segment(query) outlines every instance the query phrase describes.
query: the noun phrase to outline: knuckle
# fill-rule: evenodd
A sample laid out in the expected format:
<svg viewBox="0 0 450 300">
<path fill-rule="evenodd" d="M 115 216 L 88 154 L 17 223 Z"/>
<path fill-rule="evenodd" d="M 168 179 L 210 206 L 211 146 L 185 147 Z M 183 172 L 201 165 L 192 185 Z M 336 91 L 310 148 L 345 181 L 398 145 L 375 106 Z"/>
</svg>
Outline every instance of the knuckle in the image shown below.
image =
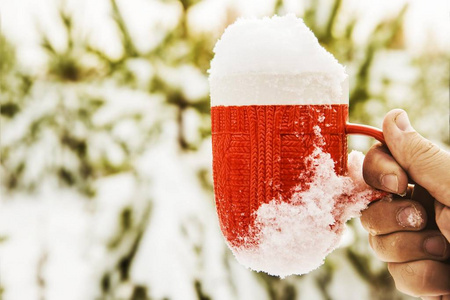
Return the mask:
<svg viewBox="0 0 450 300">
<path fill-rule="evenodd" d="M 392 273 L 391 273 L 399 290 L 412 296 L 418 296 L 432 292 L 445 294 L 450 293 L 450 279 L 448 271 L 448 268 L 443 268 L 441 263 L 431 260 L 420 260 L 411 263 L 403 264 L 401 268 Z"/>
<path fill-rule="evenodd" d="M 371 246 L 378 258 L 383 261 L 388 261 L 390 256 L 386 248 L 383 237 L 375 236 L 371 236 L 370 241 Z"/>
<path fill-rule="evenodd" d="M 360 221 L 361 219 L 361 224 L 365 230 L 369 232 L 369 234 L 373 236 L 382 235 L 392 232 L 397 228 L 392 228 L 392 224 L 390 224 L 396 220 L 390 220 L 391 216 L 397 208 L 397 205 L 393 204 L 392 199 L 382 199 L 371 204 L 370 204 L 368 208 L 362 211 Z"/>
<path fill-rule="evenodd" d="M 446 293 L 450 292 L 449 288 L 442 288 L 442 286 L 446 284 L 442 282 L 442 269 L 436 267 L 436 262 L 429 260 L 422 260 L 408 263 L 388 263 L 388 270 L 394 280 L 396 288 L 400 291 L 406 294 L 417 297 L 421 295 L 429 293 L 433 290 L 436 292 L 447 294 Z"/>
<path fill-rule="evenodd" d="M 362 212 L 361 219 L 361 223 L 364 229 L 369 232 L 370 235 L 374 235 L 376 234 L 376 230 L 374 228 L 373 224 L 374 224 L 372 215 L 370 212 L 370 208 Z"/>
<path fill-rule="evenodd" d="M 392 239 L 390 243 L 390 248 L 391 248 L 393 252 L 393 256 L 398 257 L 408 252 L 408 250 L 409 250 L 407 246 L 400 237 L 401 236 L 395 235 Z"/>
<path fill-rule="evenodd" d="M 417 275 L 414 269 L 408 263 L 404 264 L 390 263 L 388 265 L 388 272 L 392 275 L 397 290 L 403 293 L 413 296 L 418 296 L 414 288 L 414 284 L 411 283 L 415 281 L 414 278 Z"/>
<path fill-rule="evenodd" d="M 374 160 L 373 155 L 369 155 L 369 153 L 365 158 L 363 163 L 363 167 L 362 171 L 363 175 L 363 178 L 367 184 L 373 184 L 374 180 L 373 180 L 375 175 L 374 172 Z"/>
<path fill-rule="evenodd" d="M 389 240 L 384 242 L 384 246 L 385 246 L 384 250 L 387 261 L 398 262 L 403 262 L 411 259 L 411 246 L 402 234 L 403 233 L 394 233 L 389 236 Z"/>
<path fill-rule="evenodd" d="M 381 144 L 373 145 L 364 158 L 362 171 L 363 178 L 367 184 L 371 185 L 375 187 L 379 186 L 380 168 L 380 162 L 382 159 L 382 149 L 381 151 L 382 146 Z"/>
<path fill-rule="evenodd" d="M 421 291 L 427 290 L 436 275 L 436 270 L 433 265 L 425 261 L 424 260 L 422 268 L 422 272 L 421 272 L 417 274 L 418 278 L 415 287 L 418 292 Z"/>
<path fill-rule="evenodd" d="M 364 228 L 364 229 L 370 233 L 371 223 L 370 218 L 371 218 L 370 214 L 371 213 L 366 210 L 364 210 L 361 214 L 361 224 Z"/>
<path fill-rule="evenodd" d="M 371 171 L 369 171 L 370 167 L 368 167 L 369 163 L 366 163 L 366 159 L 365 158 L 363 165 L 363 177 L 364 181 L 368 184 L 370 184 L 371 176 Z"/>
<path fill-rule="evenodd" d="M 407 161 L 411 162 L 413 164 L 418 164 L 425 168 L 430 164 L 434 163 L 434 158 L 439 154 L 440 150 L 438 147 L 431 142 L 423 138 L 416 132 L 410 132 L 409 135 L 411 135 L 406 146 L 409 151 L 409 157 Z M 407 166 L 408 169 L 411 166 Z"/>
<path fill-rule="evenodd" d="M 424 273 L 418 272 L 416 272 L 414 268 L 407 264 L 402 271 L 402 278 L 403 282 L 402 286 L 403 290 L 402 292 L 406 293 L 412 296 L 416 297 L 420 296 L 421 293 L 426 283 L 426 277 L 423 277 Z"/>
</svg>

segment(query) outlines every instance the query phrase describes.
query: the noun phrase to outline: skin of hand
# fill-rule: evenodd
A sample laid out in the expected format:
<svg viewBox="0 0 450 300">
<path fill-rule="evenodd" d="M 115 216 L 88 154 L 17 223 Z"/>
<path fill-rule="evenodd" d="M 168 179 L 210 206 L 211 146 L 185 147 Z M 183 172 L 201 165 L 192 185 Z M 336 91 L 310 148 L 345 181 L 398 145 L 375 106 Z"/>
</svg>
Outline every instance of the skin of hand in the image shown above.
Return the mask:
<svg viewBox="0 0 450 300">
<path fill-rule="evenodd" d="M 406 294 L 428 300 L 450 300 L 450 154 L 424 138 L 413 129 L 405 111 L 396 108 L 387 114 L 383 123 L 383 129 L 386 145 L 376 144 L 368 152 L 363 163 L 363 175 L 366 182 L 373 187 L 396 194 L 391 200 L 385 199 L 372 203 L 362 214 L 361 221 L 363 226 L 369 233 L 369 243 L 379 259 L 388 263 L 388 269 L 394 280 L 397 289 Z M 415 183 L 414 188 L 408 183 Z"/>
</svg>

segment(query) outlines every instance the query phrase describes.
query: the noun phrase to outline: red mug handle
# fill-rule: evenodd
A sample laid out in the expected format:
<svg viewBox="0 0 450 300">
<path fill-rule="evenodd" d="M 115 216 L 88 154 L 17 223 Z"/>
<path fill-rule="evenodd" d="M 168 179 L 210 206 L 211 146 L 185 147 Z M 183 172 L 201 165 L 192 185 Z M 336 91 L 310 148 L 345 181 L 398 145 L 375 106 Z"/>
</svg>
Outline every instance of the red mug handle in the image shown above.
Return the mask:
<svg viewBox="0 0 450 300">
<path fill-rule="evenodd" d="M 346 123 L 346 127 L 345 129 L 347 134 L 360 134 L 370 136 L 376 139 L 381 142 L 381 143 L 386 144 L 383 133 L 380 129 L 370 126 L 350 123 Z"/>
</svg>

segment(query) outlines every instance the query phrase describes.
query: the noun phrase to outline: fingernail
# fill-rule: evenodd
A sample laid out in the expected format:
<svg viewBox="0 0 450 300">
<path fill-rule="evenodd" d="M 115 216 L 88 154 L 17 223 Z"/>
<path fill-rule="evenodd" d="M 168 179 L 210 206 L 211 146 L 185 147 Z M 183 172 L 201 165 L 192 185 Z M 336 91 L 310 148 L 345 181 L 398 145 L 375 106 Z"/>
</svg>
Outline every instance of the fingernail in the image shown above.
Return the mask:
<svg viewBox="0 0 450 300">
<path fill-rule="evenodd" d="M 390 191 L 396 193 L 398 193 L 398 179 L 396 175 L 394 174 L 385 174 L 387 175 L 382 175 L 381 179 L 381 183 L 383 187 L 384 187 Z"/>
<path fill-rule="evenodd" d="M 403 227 L 409 227 L 418 228 L 422 225 L 423 221 L 421 214 L 416 208 L 412 206 L 408 206 L 400 210 L 397 214 L 397 220 L 399 224 Z"/>
<path fill-rule="evenodd" d="M 395 118 L 395 122 L 398 128 L 403 131 L 414 131 L 414 130 L 411 125 L 408 117 L 406 112 L 400 112 Z"/>
<path fill-rule="evenodd" d="M 428 238 L 424 241 L 424 245 L 425 251 L 434 256 L 438 256 L 440 257 L 444 256 L 446 249 L 446 241 L 445 241 L 443 236 L 435 236 L 433 237 Z"/>
</svg>

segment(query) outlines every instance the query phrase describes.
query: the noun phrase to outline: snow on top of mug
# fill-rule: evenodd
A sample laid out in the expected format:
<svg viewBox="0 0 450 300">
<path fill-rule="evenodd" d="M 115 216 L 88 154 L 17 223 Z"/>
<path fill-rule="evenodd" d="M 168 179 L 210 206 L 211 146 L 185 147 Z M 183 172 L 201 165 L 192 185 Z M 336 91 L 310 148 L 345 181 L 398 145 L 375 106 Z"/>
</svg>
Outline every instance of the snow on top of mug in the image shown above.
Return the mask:
<svg viewBox="0 0 450 300">
<path fill-rule="evenodd" d="M 296 18 L 292 13 L 283 17 L 275 16 L 271 18 L 255 19 L 240 19 L 228 27 L 214 48 L 215 55 L 211 63 L 209 80 L 212 106 L 251 105 L 325 104 L 348 104 L 348 82 L 344 67 L 328 52 L 321 46 L 313 33 L 304 23 L 302 19 Z"/>
</svg>

